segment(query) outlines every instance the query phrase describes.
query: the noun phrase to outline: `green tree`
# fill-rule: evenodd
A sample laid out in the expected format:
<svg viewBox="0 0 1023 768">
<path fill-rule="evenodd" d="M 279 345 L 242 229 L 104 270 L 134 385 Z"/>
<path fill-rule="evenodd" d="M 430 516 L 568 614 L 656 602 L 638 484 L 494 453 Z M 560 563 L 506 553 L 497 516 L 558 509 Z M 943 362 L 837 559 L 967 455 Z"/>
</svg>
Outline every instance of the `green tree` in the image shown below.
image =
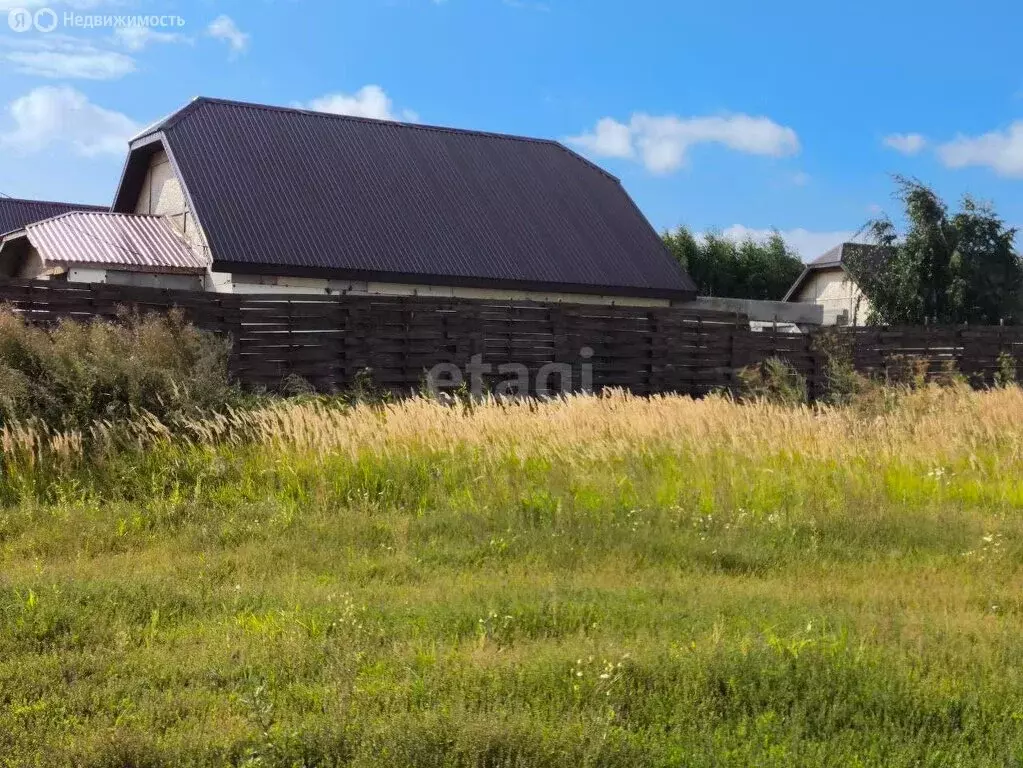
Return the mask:
<svg viewBox="0 0 1023 768">
<path fill-rule="evenodd" d="M 749 238 L 740 243 L 713 233 L 697 239 L 685 226 L 664 234 L 664 240 L 668 248 L 697 284 L 700 295 L 751 299 L 780 300 L 805 267 L 799 257 L 788 248 L 778 233 L 774 233 L 766 242 L 761 243 Z"/>
<path fill-rule="evenodd" d="M 887 216 L 869 222 L 866 230 L 876 247 L 859 251 L 848 260 L 847 268 L 870 302 L 869 323 L 886 325 L 919 324 L 929 321 L 946 324 L 1017 322 L 1020 317 L 1020 291 L 1023 286 L 1023 266 L 1014 249 L 1015 229 L 1008 228 L 991 206 L 965 196 L 958 212 L 950 213 L 947 206 L 934 191 L 917 180 L 896 177 L 898 199 L 903 206 L 907 227 L 902 234 Z"/>
</svg>

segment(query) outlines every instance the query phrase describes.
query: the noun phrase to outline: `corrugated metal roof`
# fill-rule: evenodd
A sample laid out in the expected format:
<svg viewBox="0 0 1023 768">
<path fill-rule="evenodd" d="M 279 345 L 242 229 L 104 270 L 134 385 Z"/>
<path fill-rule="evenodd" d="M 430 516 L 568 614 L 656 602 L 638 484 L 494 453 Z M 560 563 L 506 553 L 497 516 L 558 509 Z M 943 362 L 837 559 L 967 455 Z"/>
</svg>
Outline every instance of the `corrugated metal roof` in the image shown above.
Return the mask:
<svg viewBox="0 0 1023 768">
<path fill-rule="evenodd" d="M 0 197 L 0 234 L 4 234 L 21 229 L 32 223 L 73 211 L 104 211 L 109 209 L 103 207 L 69 203 L 20 199 Z"/>
<path fill-rule="evenodd" d="M 615 178 L 557 142 L 349 117 L 200 98 L 157 125 L 182 178 L 211 247 L 215 268 L 313 274 L 325 273 L 365 278 L 473 285 L 509 286 L 633 295 L 692 296 L 697 288 Z M 130 205 L 125 186 L 141 176 L 127 168 L 119 196 L 119 208 Z"/>
<path fill-rule="evenodd" d="M 117 269 L 132 269 L 149 272 L 182 273 L 204 273 L 206 268 L 206 261 L 194 252 L 168 221 L 159 217 L 91 212 L 73 212 L 29 225 L 26 229 L 30 243 L 35 247 L 47 265 L 93 265 Z"/>
<path fill-rule="evenodd" d="M 840 266 L 842 262 L 843 251 L 846 245 L 852 245 L 843 243 L 829 250 L 811 261 L 810 265 L 816 267 L 821 267 Z"/>
</svg>

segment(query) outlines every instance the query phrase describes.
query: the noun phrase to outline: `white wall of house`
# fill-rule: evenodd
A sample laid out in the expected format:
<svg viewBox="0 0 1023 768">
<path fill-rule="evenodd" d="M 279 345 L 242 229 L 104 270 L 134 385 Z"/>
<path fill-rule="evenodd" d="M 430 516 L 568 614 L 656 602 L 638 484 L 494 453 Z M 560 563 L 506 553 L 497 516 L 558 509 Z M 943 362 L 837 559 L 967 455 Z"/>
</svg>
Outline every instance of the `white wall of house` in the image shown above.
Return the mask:
<svg viewBox="0 0 1023 768">
<path fill-rule="evenodd" d="M 30 248 L 28 255 L 15 276 L 20 279 L 48 280 L 59 279 L 74 283 L 92 283 L 180 290 L 203 291 L 205 278 L 201 275 L 161 274 L 114 269 L 108 269 L 96 266 L 68 266 L 56 265 L 46 266 L 36 248 Z"/>
<path fill-rule="evenodd" d="M 652 307 L 670 306 L 670 300 L 628 297 L 496 289 L 487 289 L 365 281 L 346 281 L 280 276 L 263 276 L 212 272 L 207 275 L 207 290 L 224 293 L 247 294 L 283 294 L 300 295 L 305 294 L 328 295 L 349 294 L 362 295 L 415 296 L 442 298 L 455 298 L 577 303 L 608 305 Z"/>
<path fill-rule="evenodd" d="M 159 274 L 122 270 L 117 270 L 88 267 L 73 267 L 68 270 L 67 282 L 84 283 L 98 283 L 160 289 L 201 291 L 205 288 L 203 275 Z"/>
<path fill-rule="evenodd" d="M 801 287 L 791 298 L 792 301 L 815 303 L 823 307 L 823 325 L 865 325 L 870 309 L 869 302 L 847 272 L 841 266 L 830 269 L 816 270 L 810 273 Z"/>
<path fill-rule="evenodd" d="M 190 209 L 182 186 L 165 151 L 161 150 L 153 154 L 134 212 L 140 214 L 164 216 L 184 237 L 186 241 L 196 252 L 209 258 L 210 253 L 207 240 Z"/>
</svg>

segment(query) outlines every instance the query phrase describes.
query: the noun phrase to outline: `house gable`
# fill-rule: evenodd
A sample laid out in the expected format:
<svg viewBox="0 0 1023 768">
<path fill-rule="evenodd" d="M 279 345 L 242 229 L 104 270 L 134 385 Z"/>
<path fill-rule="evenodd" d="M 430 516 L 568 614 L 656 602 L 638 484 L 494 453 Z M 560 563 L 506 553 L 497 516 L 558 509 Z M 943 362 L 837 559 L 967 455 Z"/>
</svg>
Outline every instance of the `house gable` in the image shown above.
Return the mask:
<svg viewBox="0 0 1023 768">
<path fill-rule="evenodd" d="M 162 138 L 158 136 L 153 140 L 147 140 L 132 146 L 119 187 L 113 210 L 119 213 L 163 216 L 195 251 L 209 259 L 210 255 L 208 242 L 191 204 L 186 188 Z"/>
<path fill-rule="evenodd" d="M 817 304 L 823 308 L 824 316 L 824 325 L 863 325 L 869 310 L 869 302 L 850 275 L 841 265 L 809 269 L 787 300 Z"/>
</svg>

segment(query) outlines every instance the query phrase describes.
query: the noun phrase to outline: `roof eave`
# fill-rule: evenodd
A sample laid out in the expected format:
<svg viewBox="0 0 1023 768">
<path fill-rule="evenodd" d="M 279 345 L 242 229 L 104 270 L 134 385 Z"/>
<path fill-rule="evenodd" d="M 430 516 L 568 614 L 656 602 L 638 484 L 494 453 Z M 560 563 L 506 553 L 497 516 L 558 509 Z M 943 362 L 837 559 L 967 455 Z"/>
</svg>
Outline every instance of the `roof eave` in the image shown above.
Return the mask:
<svg viewBox="0 0 1023 768">
<path fill-rule="evenodd" d="M 213 260 L 212 271 L 254 275 L 272 275 L 284 277 L 297 277 L 420 285 L 499 290 L 515 290 L 535 292 L 592 295 L 627 298 L 638 298 L 688 301 L 696 298 L 697 290 L 622 286 L 609 286 L 493 279 L 462 276 L 385 272 L 381 271 L 314 267 L 302 267 L 273 264 L 262 264 Z"/>
<path fill-rule="evenodd" d="M 11 240 L 12 240 L 27 236 L 27 227 L 23 227 L 6 233 L 0 233 L 0 245 Z"/>
<path fill-rule="evenodd" d="M 191 276 L 201 276 L 205 274 L 205 269 L 193 267 L 158 265 L 141 265 L 88 261 L 76 261 L 52 259 L 43 257 L 45 266 L 55 266 L 67 269 L 80 268 L 122 272 L 133 272 L 143 274 Z"/>
</svg>

